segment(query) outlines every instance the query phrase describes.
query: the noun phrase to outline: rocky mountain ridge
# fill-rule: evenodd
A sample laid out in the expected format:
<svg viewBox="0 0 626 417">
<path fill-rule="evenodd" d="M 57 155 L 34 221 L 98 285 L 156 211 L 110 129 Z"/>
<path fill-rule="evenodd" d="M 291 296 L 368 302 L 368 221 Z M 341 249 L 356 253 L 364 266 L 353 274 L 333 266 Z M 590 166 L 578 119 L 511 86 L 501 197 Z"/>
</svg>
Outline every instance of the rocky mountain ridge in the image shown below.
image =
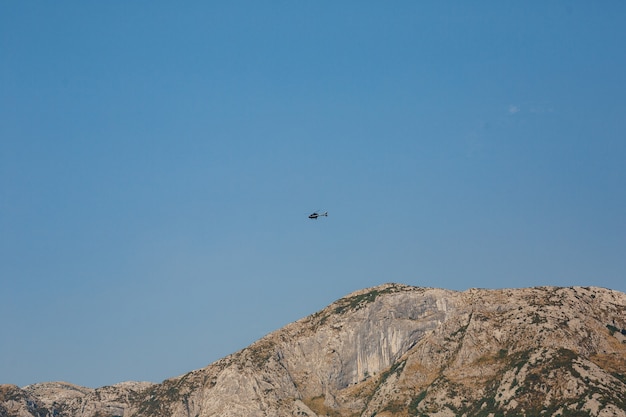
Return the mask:
<svg viewBox="0 0 626 417">
<path fill-rule="evenodd" d="M 492 416 L 502 415 L 626 416 L 626 294 L 596 287 L 545 287 L 495 290 L 473 289 L 461 292 L 396 284 L 386 284 L 352 293 L 318 312 L 267 335 L 251 345 L 208 366 L 158 384 L 124 383 L 94 390 L 63 383 L 36 384 L 22 388 L 9 385 L 0 386 L 0 417 L 56 416 L 60 417 L 221 416 L 379 417 L 386 416 Z"/>
</svg>

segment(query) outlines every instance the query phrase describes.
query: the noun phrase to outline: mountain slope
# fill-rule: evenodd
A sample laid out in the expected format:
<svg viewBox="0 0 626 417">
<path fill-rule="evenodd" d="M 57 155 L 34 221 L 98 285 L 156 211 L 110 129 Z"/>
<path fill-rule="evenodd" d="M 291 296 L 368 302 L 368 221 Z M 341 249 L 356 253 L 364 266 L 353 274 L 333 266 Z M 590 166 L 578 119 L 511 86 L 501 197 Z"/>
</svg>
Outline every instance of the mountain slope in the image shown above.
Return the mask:
<svg viewBox="0 0 626 417">
<path fill-rule="evenodd" d="M 318 312 L 268 335 L 246 348 L 202 369 L 152 385 L 122 384 L 91 391 L 75 387 L 53 401 L 40 389 L 5 386 L 0 389 L 0 416 L 172 416 L 303 416 L 442 416 L 535 415 L 626 416 L 626 294 L 601 288 L 564 288 L 548 287 L 502 290 L 473 289 L 463 292 L 388 284 L 350 294 Z"/>
</svg>

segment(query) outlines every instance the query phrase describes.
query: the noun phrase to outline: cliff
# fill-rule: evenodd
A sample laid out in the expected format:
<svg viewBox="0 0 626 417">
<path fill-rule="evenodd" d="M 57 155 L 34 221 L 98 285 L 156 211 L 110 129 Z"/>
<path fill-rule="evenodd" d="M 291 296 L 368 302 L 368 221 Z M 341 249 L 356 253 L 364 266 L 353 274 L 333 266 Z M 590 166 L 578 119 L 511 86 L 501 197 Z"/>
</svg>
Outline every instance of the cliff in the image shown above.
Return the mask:
<svg viewBox="0 0 626 417">
<path fill-rule="evenodd" d="M 0 416 L 113 417 L 204 416 L 305 416 L 470 416 L 509 415 L 626 416 L 626 294 L 606 289 L 590 287 L 557 288 L 553 287 L 496 290 L 472 289 L 463 292 L 387 284 L 350 294 L 318 312 L 272 333 L 249 346 L 206 367 L 157 384 L 125 383 L 93 390 L 60 383 L 37 384 L 21 388 L 7 385 L 0 387 Z"/>
</svg>

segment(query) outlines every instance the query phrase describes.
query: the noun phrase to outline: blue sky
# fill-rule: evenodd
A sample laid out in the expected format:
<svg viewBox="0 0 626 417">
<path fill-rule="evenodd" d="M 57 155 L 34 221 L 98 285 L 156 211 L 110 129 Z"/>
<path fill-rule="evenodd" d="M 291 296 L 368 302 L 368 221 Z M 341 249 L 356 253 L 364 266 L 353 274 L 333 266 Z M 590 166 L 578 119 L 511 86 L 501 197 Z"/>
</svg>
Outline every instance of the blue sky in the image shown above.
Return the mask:
<svg viewBox="0 0 626 417">
<path fill-rule="evenodd" d="M 450 289 L 590 285 L 626 291 L 626 25 L 626 3 L 618 1 L 495 2 L 321 1 L 143 2 L 1 2 L 0 7 L 0 312 L 3 322 L 0 343 L 0 383 L 26 384 L 59 380 L 95 387 L 131 380 L 159 381 L 206 365 L 245 346 L 269 332 L 316 311 L 351 291 L 388 282 Z M 315 209 L 328 210 L 330 217 L 312 221 L 306 216 Z"/>
</svg>

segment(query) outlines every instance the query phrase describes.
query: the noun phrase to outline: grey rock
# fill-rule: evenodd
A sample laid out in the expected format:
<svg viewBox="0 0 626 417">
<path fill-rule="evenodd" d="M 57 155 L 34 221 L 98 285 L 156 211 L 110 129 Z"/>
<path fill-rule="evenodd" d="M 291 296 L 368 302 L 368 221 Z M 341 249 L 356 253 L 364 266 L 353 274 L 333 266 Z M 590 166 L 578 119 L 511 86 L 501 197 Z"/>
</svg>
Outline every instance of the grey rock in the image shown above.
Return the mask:
<svg viewBox="0 0 626 417">
<path fill-rule="evenodd" d="M 137 417 L 166 417 L 347 416 L 424 416 L 555 415 L 626 416 L 626 294 L 596 287 L 545 287 L 495 290 L 471 289 L 463 292 L 388 284 L 351 293 L 320 311 L 269 334 L 251 345 L 208 366 L 158 384 L 126 383 L 94 390 L 63 383 L 45 383 L 24 387 L 0 386 L 0 416 Z"/>
</svg>

